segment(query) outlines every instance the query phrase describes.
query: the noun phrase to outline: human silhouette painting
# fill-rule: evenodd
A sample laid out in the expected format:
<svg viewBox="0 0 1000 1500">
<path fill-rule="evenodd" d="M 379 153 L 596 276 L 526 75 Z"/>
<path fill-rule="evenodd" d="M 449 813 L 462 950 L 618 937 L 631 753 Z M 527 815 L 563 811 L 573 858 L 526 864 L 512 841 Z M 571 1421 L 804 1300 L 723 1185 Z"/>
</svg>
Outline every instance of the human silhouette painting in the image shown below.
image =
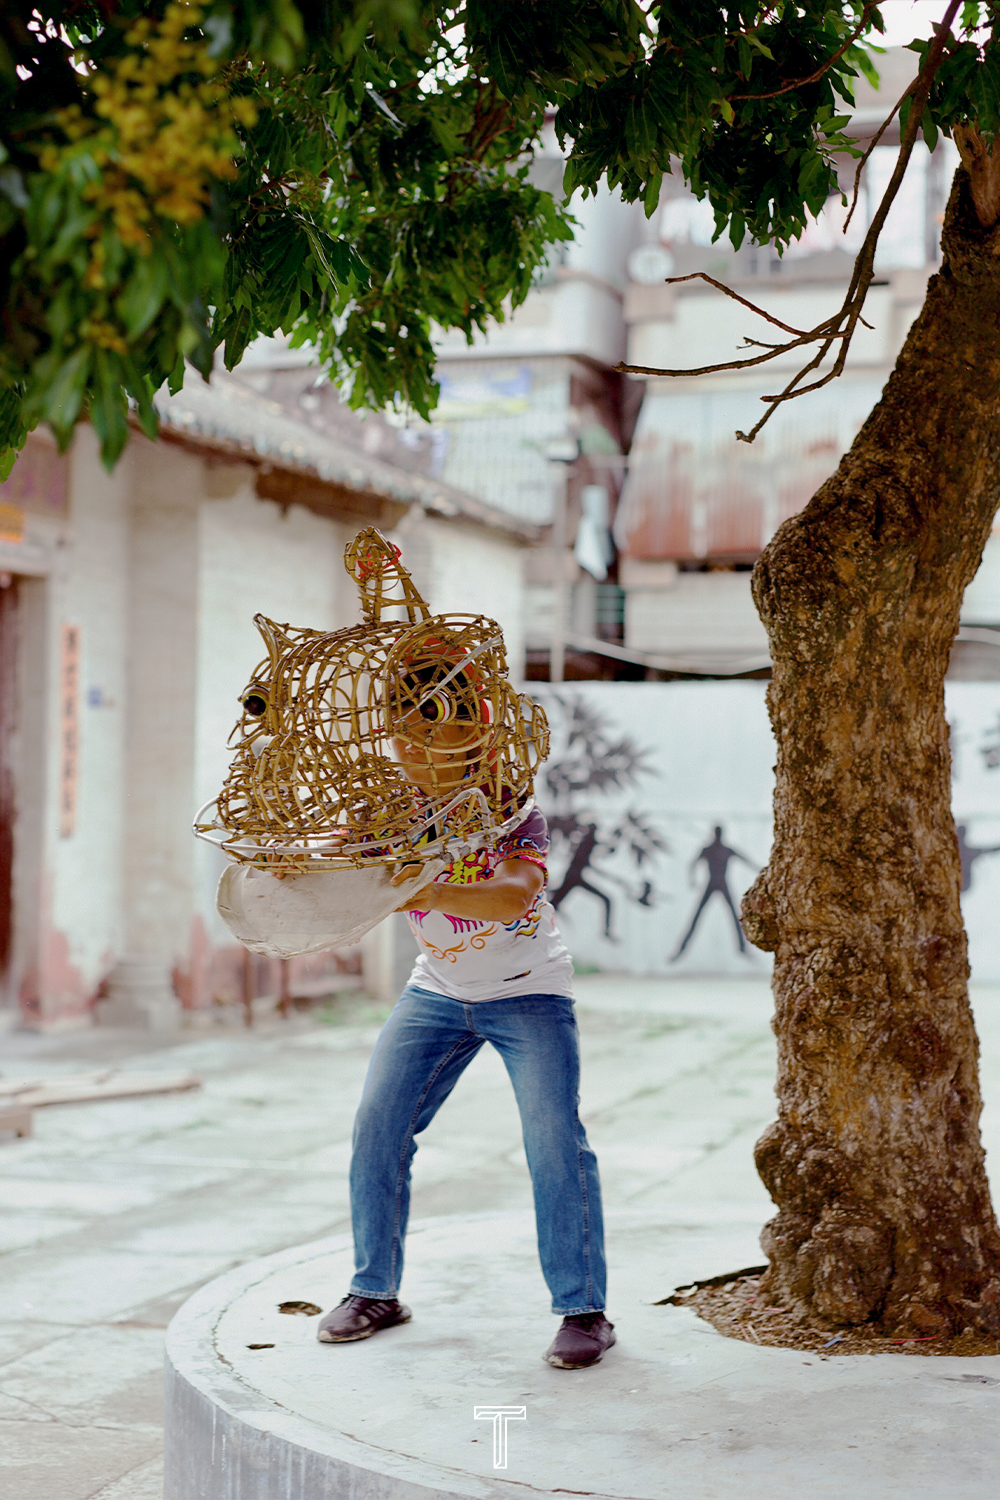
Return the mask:
<svg viewBox="0 0 1000 1500">
<path fill-rule="evenodd" d="M 729 909 L 733 919 L 739 952 L 746 954 L 746 943 L 738 913 L 728 886 L 727 873 L 729 862 L 736 858 L 756 870 L 756 864 L 743 854 L 727 846 L 723 841 L 723 827 L 716 825 L 713 842 L 703 848 L 691 863 L 689 870 L 691 877 L 699 864 L 704 862 L 708 872 L 708 882 L 687 932 L 669 962 L 675 962 L 680 958 L 694 935 L 703 912 L 714 894 L 721 895 Z"/>
<path fill-rule="evenodd" d="M 966 841 L 967 825 L 963 823 L 956 826 L 956 830 L 961 863 L 961 890 L 963 894 L 971 888 L 973 868 L 975 861 L 985 855 L 1000 853 L 1000 846 L 984 847 L 971 846 Z"/>
<path fill-rule="evenodd" d="M 579 825 L 579 835 L 573 846 L 569 865 L 558 889 L 550 898 L 553 909 L 557 910 L 571 890 L 580 889 L 597 898 L 604 908 L 604 936 L 614 941 L 611 933 L 612 903 L 608 895 L 587 880 L 586 875 L 600 843 L 597 824 L 593 823 Z"/>
<path fill-rule="evenodd" d="M 597 823 L 580 821 L 574 814 L 549 816 L 550 831 L 568 842 L 571 850 L 569 863 L 559 887 L 548 897 L 555 911 L 572 891 L 581 890 L 596 898 L 604 909 L 604 937 L 613 942 L 618 940 L 612 933 L 613 906 L 611 897 L 594 882 L 595 878 L 619 886 L 631 901 L 650 909 L 656 905 L 653 883 L 647 879 L 636 885 L 605 869 L 595 869 L 594 861 L 604 856 L 612 856 L 622 847 L 626 848 L 633 863 L 638 866 L 666 850 L 666 845 L 642 814 L 630 812 L 617 825 L 602 836 Z"/>
</svg>

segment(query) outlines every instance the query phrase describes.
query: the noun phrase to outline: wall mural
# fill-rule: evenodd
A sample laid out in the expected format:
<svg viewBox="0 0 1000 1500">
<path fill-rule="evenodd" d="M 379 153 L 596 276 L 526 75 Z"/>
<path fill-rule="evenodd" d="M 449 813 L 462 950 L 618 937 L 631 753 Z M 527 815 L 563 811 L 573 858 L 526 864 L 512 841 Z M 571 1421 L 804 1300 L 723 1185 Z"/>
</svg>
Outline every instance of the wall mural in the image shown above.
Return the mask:
<svg viewBox="0 0 1000 1500">
<path fill-rule="evenodd" d="M 704 975 L 767 977 L 772 960 L 747 944 L 738 923 L 739 901 L 768 857 L 771 839 L 774 747 L 766 712 L 763 681 L 720 682 L 532 684 L 532 694 L 544 704 L 552 729 L 552 754 L 535 790 L 551 825 L 553 839 L 549 888 L 567 944 L 580 968 L 678 977 Z M 1000 985 L 1000 683 L 952 683 L 945 692 L 953 755 L 953 805 L 962 866 L 962 896 L 974 981 Z"/>
<path fill-rule="evenodd" d="M 727 870 L 731 860 L 735 859 L 743 862 L 756 872 L 758 867 L 748 857 L 729 847 L 723 841 L 723 826 L 716 825 L 712 842 L 700 851 L 689 867 L 689 874 L 692 878 L 698 865 L 705 863 L 708 877 L 701 899 L 696 909 L 689 927 L 670 962 L 678 961 L 694 935 L 700 918 L 712 895 L 717 893 L 722 896 L 733 918 L 738 952 L 746 953 L 746 942 L 740 922 L 740 918 L 727 881 Z"/>
<path fill-rule="evenodd" d="M 655 974 L 768 974 L 771 960 L 747 945 L 738 921 L 739 901 L 767 855 L 770 840 L 771 752 L 762 683 L 728 683 L 531 685 L 550 721 L 553 750 L 535 790 L 553 831 L 549 890 L 566 941 L 580 968 Z M 746 754 L 748 734 L 754 748 Z"/>
<path fill-rule="evenodd" d="M 1000 683 L 955 683 L 946 685 L 946 707 L 950 726 L 953 766 L 953 806 L 962 867 L 962 909 L 969 940 L 969 951 L 973 982 L 1000 984 L 1000 748 Z"/>
<path fill-rule="evenodd" d="M 610 943 L 619 941 L 612 931 L 616 895 L 651 910 L 656 906 L 652 880 L 627 879 L 614 868 L 624 860 L 641 875 L 669 846 L 646 815 L 632 808 L 623 812 L 613 806 L 621 794 L 639 786 L 643 779 L 658 774 L 649 764 L 649 751 L 640 748 L 631 736 L 619 733 L 614 720 L 579 693 L 551 695 L 546 701 L 558 709 L 560 742 L 551 754 L 544 773 L 545 793 L 541 799 L 547 813 L 556 867 L 562 862 L 562 876 L 557 886 L 550 878 L 550 900 L 557 911 L 573 891 L 582 891 L 595 898 L 603 908 L 603 935 Z M 601 801 L 613 798 L 610 818 Z"/>
</svg>

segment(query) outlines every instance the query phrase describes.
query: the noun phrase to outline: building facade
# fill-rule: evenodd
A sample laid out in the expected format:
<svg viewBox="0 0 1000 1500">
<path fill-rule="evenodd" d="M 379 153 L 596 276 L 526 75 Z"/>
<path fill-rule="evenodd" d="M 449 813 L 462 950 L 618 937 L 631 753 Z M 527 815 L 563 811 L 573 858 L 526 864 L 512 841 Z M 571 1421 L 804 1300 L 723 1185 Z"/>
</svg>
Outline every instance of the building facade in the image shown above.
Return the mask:
<svg viewBox="0 0 1000 1500">
<path fill-rule="evenodd" d="M 736 438 L 763 415 L 761 397 L 781 388 L 797 369 L 798 350 L 759 368 L 694 377 L 628 377 L 614 368 L 623 358 L 632 365 L 681 370 L 731 361 L 760 352 L 744 340 L 772 340 L 775 327 L 701 278 L 668 285 L 668 278 L 707 275 L 791 328 L 814 328 L 841 306 L 870 216 L 881 197 L 898 150 L 898 126 L 889 125 L 862 173 L 858 203 L 846 233 L 847 209 L 837 195 L 782 257 L 769 248 L 715 241 L 713 211 L 693 197 L 678 172 L 664 180 L 662 203 L 651 218 L 608 191 L 571 201 L 578 233 L 521 306 L 467 345 L 459 334 L 437 339 L 443 400 L 424 436 L 439 474 L 548 531 L 545 546 L 524 556 L 528 677 L 551 677 L 554 630 L 565 647 L 565 677 L 578 679 L 767 676 L 768 644 L 749 591 L 752 566 L 776 528 L 805 504 L 836 467 L 878 399 L 940 259 L 940 226 L 958 155 L 951 141 L 916 150 L 880 238 L 875 278 L 842 375 L 821 390 L 782 405 L 750 446 Z M 1000 529 L 989 541 L 979 574 L 967 593 L 950 676 L 975 680 L 1000 676 Z M 862 141 L 874 134 L 912 76 L 914 54 L 894 47 L 879 58 L 880 89 L 859 80 L 853 126 Z M 540 183 L 557 189 L 563 164 L 552 133 L 533 169 Z M 614 547 L 592 546 L 601 514 L 610 518 Z M 569 439 L 577 456 L 552 463 L 548 448 Z M 843 159 L 841 185 L 851 200 L 856 163 Z"/>
<path fill-rule="evenodd" d="M 398 541 L 432 607 L 492 613 L 504 627 L 515 675 L 522 669 L 521 554 L 536 532 L 440 481 L 366 451 L 364 431 L 311 425 L 237 380 L 221 375 L 207 387 L 196 377 L 180 394 L 161 401 L 162 434 L 156 444 L 137 434 L 110 476 L 101 466 L 94 432 L 82 426 L 65 457 L 34 433 L 0 496 L 0 1021 L 43 1028 L 89 1024 L 95 1012 L 107 1021 L 173 1026 L 183 1012 L 278 992 L 283 977 L 299 993 L 325 989 L 355 954 L 294 961 L 290 974 L 244 953 L 217 917 L 214 897 L 223 857 L 191 837 L 195 812 L 218 792 L 229 766 L 228 738 L 238 716 L 238 696 L 264 651 L 251 619 L 257 611 L 283 622 L 333 631 L 358 619 L 356 587 L 343 568 L 344 546 L 361 526 L 375 524 Z"/>
</svg>

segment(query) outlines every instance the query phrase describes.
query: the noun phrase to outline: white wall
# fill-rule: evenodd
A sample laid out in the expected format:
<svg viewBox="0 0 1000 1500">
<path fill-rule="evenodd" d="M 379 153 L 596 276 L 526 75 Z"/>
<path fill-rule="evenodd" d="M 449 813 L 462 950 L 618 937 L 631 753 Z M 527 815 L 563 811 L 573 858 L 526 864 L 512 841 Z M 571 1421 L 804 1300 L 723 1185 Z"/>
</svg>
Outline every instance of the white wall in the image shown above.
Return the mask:
<svg viewBox="0 0 1000 1500">
<path fill-rule="evenodd" d="M 981 564 L 975 576 L 966 589 L 961 610 L 962 623 L 1000 625 L 1000 517 L 994 523 L 994 529 L 986 543 Z"/>
<path fill-rule="evenodd" d="M 202 499 L 202 460 L 172 445 L 137 439 L 130 445 L 131 517 L 129 562 L 128 669 L 125 867 L 126 954 L 159 963 L 165 975 L 184 963 L 188 952 L 195 869 L 190 820 L 195 793 L 197 652 L 200 626 L 198 589 L 199 511 Z"/>
<path fill-rule="evenodd" d="M 472 344 L 468 344 L 461 330 L 435 331 L 434 346 L 440 358 L 450 362 L 468 359 L 555 356 L 574 356 L 610 366 L 625 356 L 626 337 L 622 314 L 622 296 L 616 286 L 593 277 L 591 272 L 564 271 L 556 282 L 532 290 L 522 305 L 508 311 L 502 324 L 489 319 L 486 332 L 474 331 Z"/>
<path fill-rule="evenodd" d="M 595 783 L 561 804 L 540 776 L 536 790 L 547 814 L 570 811 L 579 828 L 595 822 L 605 843 L 584 878 L 612 900 L 612 939 L 603 936 L 604 907 L 599 898 L 580 887 L 567 896 L 557 915 L 565 941 L 579 963 L 605 970 L 657 974 L 767 974 L 771 957 L 750 948 L 741 956 L 732 919 L 721 895 L 713 895 L 684 955 L 672 962 L 706 885 L 705 864 L 689 868 L 721 823 L 724 842 L 759 866 L 766 862 L 772 838 L 773 743 L 764 702 L 766 682 L 641 684 L 588 683 L 557 688 L 532 684 L 532 693 L 547 707 L 554 730 L 548 774 L 567 753 L 568 710 L 598 716 L 598 740 L 613 751 L 627 737 L 641 756 L 630 785 L 620 780 L 605 792 Z M 966 826 L 966 843 L 984 851 L 973 861 L 970 887 L 962 899 L 974 980 L 1000 984 L 1000 682 L 946 684 L 946 704 L 952 739 L 955 819 Z M 629 856 L 627 837 L 612 854 L 607 847 L 629 811 L 645 819 L 669 847 L 638 866 Z M 736 908 L 756 869 L 733 858 L 726 873 Z M 557 891 L 567 862 L 557 843 L 550 872 L 549 893 Z M 638 902 L 646 880 L 652 887 L 646 906 Z"/>
<path fill-rule="evenodd" d="M 70 457 L 69 526 L 32 516 L 29 538 L 45 547 L 52 562 L 48 576 L 22 585 L 23 605 L 21 795 L 15 875 L 15 960 L 20 997 L 30 1024 L 52 1025 L 85 1018 L 89 1001 L 114 961 L 122 939 L 122 848 L 129 473 L 125 462 L 110 477 L 100 464 L 96 438 L 89 427 L 80 427 Z M 75 816 L 72 833 L 60 832 L 60 657 L 62 626 L 75 625 L 80 631 Z"/>
<path fill-rule="evenodd" d="M 595 194 L 586 197 L 579 190 L 573 194 L 569 206 L 578 225 L 573 240 L 565 249 L 563 264 L 567 270 L 581 272 L 600 279 L 623 291 L 627 282 L 627 262 L 632 249 L 650 236 L 642 203 L 625 204 L 617 190 L 611 190 L 602 179 Z"/>
<path fill-rule="evenodd" d="M 482 614 L 497 621 L 503 631 L 509 675 L 514 682 L 523 676 L 525 654 L 522 594 L 522 547 L 480 528 L 466 527 L 430 519 L 431 546 L 428 602 L 433 612 Z"/>
<path fill-rule="evenodd" d="M 580 828 L 596 823 L 605 850 L 598 852 L 585 879 L 612 901 L 612 937 L 604 937 L 605 907 L 599 898 L 583 888 L 571 891 L 557 914 L 563 937 L 578 964 L 613 971 L 682 976 L 692 974 L 767 975 L 771 957 L 749 947 L 740 954 L 733 920 L 720 895 L 710 899 L 694 937 L 679 960 L 670 962 L 688 927 L 705 882 L 704 865 L 689 876 L 690 865 L 721 823 L 724 843 L 750 858 L 751 866 L 733 859 L 726 872 L 735 906 L 767 857 L 772 837 L 773 746 L 765 706 L 766 682 L 731 683 L 569 683 L 560 688 L 531 684 L 531 694 L 545 705 L 553 731 L 552 756 L 535 786 L 540 804 L 549 816 L 570 813 Z M 561 761 L 574 757 L 573 781 L 587 779 L 586 733 L 570 748 L 566 739 L 574 710 L 596 718 L 596 749 L 621 764 L 624 740 L 630 741 L 637 761 L 633 775 L 603 788 L 598 781 L 564 800 L 554 796 L 547 780 Z M 629 852 L 632 836 L 613 837 L 630 813 L 644 821 L 668 848 L 637 863 Z M 548 889 L 555 894 L 565 873 L 567 854 L 556 842 Z M 646 881 L 652 888 L 640 903 Z"/>
<path fill-rule="evenodd" d="M 201 504 L 198 589 L 200 622 L 197 669 L 197 744 L 195 781 L 197 806 L 218 795 L 234 754 L 226 742 L 239 716 L 239 695 L 266 652 L 252 617 L 259 612 L 280 623 L 332 631 L 358 619 L 357 590 L 343 566 L 343 551 L 354 530 L 293 505 L 283 514 L 279 505 L 255 497 L 250 469 L 234 467 L 208 471 L 208 489 L 216 491 Z M 198 906 L 209 934 L 218 942 L 233 942 L 215 909 L 215 890 L 226 859 L 201 841 L 197 844 Z"/>
<path fill-rule="evenodd" d="M 413 507 L 389 538 L 401 551 L 401 560 L 410 572 L 416 586 L 433 612 L 481 614 L 496 620 L 503 631 L 509 675 L 514 682 L 523 676 L 525 654 L 522 561 L 524 549 L 511 539 L 480 527 L 442 520 Z"/>
<path fill-rule="evenodd" d="M 239 991 L 242 954 L 216 915 L 215 892 L 223 858 L 191 835 L 193 816 L 222 786 L 233 754 L 227 743 L 238 716 L 238 696 L 265 652 L 252 618 L 258 611 L 282 623 L 333 631 L 359 620 L 357 587 L 344 568 L 343 550 L 360 525 L 335 522 L 298 507 L 257 499 L 249 466 L 212 463 L 180 447 L 136 438 L 110 477 L 100 465 L 94 434 L 84 426 L 72 450 L 69 520 L 30 515 L 27 541 L 38 576 L 19 583 L 20 677 L 19 720 L 12 745 L 18 802 L 12 989 L 23 1001 L 29 1024 L 45 1027 L 87 1020 L 93 997 L 109 976 L 118 999 L 153 983 L 167 997 L 172 983 L 189 1004 L 207 1004 L 218 990 Z M 504 629 L 514 678 L 522 673 L 520 546 L 480 528 L 422 517 L 415 559 L 432 609 L 490 614 Z M 69 835 L 59 831 L 60 642 L 64 625 L 79 627 L 80 651 L 75 827 Z"/>
<path fill-rule="evenodd" d="M 1000 682 L 955 682 L 946 684 L 946 707 L 950 726 L 953 763 L 953 811 L 957 824 L 964 824 L 966 844 L 978 849 L 1000 849 Z M 986 853 L 972 860 L 970 887 L 962 896 L 962 908 L 968 936 L 973 979 L 983 983 L 1000 984 L 1000 853 Z"/>
</svg>

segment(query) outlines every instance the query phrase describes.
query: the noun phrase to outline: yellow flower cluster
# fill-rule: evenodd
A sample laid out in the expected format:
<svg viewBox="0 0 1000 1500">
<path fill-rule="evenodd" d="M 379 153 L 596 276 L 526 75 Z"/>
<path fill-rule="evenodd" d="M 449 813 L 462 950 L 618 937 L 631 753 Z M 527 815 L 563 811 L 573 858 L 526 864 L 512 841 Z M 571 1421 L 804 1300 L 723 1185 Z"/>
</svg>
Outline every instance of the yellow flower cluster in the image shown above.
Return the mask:
<svg viewBox="0 0 1000 1500">
<path fill-rule="evenodd" d="M 88 318 L 80 325 L 80 332 L 82 337 L 100 347 L 115 351 L 124 355 L 128 353 L 128 343 L 111 322 L 95 318 Z"/>
<path fill-rule="evenodd" d="M 253 125 L 257 110 L 250 100 L 230 97 L 204 37 L 186 38 L 185 33 L 201 22 L 201 7 L 181 1 L 169 4 L 160 22 L 145 17 L 132 24 L 125 37 L 129 50 L 111 62 L 106 70 L 94 69 L 86 85 L 95 100 L 96 120 L 75 105 L 59 113 L 59 122 L 72 144 L 87 138 L 102 176 L 84 189 L 83 196 L 110 217 L 121 240 L 143 251 L 149 248 L 147 225 L 156 215 L 187 225 L 204 214 L 212 180 L 235 176 L 233 157 L 239 147 L 234 124 Z M 54 171 L 69 148 L 49 147 L 40 160 L 44 170 Z M 100 256 L 93 260 L 87 279 L 95 287 L 104 284 Z"/>
</svg>

